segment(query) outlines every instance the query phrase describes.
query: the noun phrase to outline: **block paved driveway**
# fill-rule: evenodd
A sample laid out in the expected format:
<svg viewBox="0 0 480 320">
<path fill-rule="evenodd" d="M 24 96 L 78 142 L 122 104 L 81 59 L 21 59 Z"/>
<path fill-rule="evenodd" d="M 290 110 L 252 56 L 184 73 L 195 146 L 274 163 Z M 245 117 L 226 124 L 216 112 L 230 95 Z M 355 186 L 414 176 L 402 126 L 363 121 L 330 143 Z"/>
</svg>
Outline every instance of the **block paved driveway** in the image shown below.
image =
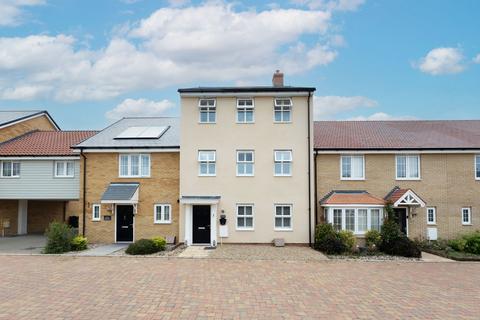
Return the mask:
<svg viewBox="0 0 480 320">
<path fill-rule="evenodd" d="M 415 318 L 422 319 L 478 319 L 480 315 L 480 264 L 468 263 L 359 262 L 355 261 L 297 261 L 293 262 L 266 260 L 248 261 L 212 259 L 93 257 L 23 256 L 0 256 L 0 319 L 208 319 L 311 319 L 315 318 L 340 319 L 362 318 L 395 319 Z"/>
</svg>

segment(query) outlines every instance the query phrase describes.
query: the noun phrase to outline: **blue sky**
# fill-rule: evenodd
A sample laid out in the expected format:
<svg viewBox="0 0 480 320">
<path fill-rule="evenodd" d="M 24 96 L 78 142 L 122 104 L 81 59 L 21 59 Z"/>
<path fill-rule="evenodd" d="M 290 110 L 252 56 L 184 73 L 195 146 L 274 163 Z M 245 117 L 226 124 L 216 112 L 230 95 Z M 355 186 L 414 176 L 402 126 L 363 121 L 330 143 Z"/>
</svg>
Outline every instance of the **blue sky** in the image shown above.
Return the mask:
<svg viewBox="0 0 480 320">
<path fill-rule="evenodd" d="M 55 0 L 0 0 L 0 109 L 47 109 L 64 129 L 100 129 L 122 116 L 141 115 L 179 115 L 177 88 L 202 85 L 269 85 L 274 70 L 278 68 L 285 72 L 286 84 L 315 86 L 317 90 L 315 100 L 315 119 L 480 119 L 480 1 L 472 0 L 453 1 L 363 0 L 302 0 L 257 2 L 253 1 L 198 1 L 178 0 L 164 1 L 142 0 L 63 1 Z"/>
</svg>

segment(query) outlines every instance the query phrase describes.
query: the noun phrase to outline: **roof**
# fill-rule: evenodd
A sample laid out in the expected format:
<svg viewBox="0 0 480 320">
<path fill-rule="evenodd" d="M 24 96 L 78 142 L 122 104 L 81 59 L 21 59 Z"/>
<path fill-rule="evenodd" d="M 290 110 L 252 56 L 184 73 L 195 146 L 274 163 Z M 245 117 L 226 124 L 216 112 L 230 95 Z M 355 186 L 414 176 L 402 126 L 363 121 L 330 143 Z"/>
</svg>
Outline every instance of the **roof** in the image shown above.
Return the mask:
<svg viewBox="0 0 480 320">
<path fill-rule="evenodd" d="M 384 199 L 388 202 L 394 203 L 402 197 L 405 193 L 409 191 L 409 189 L 402 189 L 397 186 L 396 186 L 386 195 Z"/>
<path fill-rule="evenodd" d="M 383 205 L 386 203 L 383 199 L 373 196 L 364 190 L 333 190 L 330 192 L 320 200 L 320 205 L 341 205 L 354 204 L 377 205 Z"/>
<path fill-rule="evenodd" d="M 134 196 L 136 192 L 139 187 L 139 182 L 132 182 L 130 183 L 111 183 L 106 190 L 102 196 L 101 201 L 127 201 L 131 200 Z"/>
<path fill-rule="evenodd" d="M 412 189 L 403 189 L 397 186 L 395 186 L 384 198 L 386 202 L 398 205 L 416 205 L 425 206 L 425 203 L 422 198 L 415 193 Z"/>
<path fill-rule="evenodd" d="M 45 115 L 52 123 L 58 130 L 60 130 L 59 126 L 55 122 L 48 112 L 44 110 L 32 110 L 28 111 L 24 110 L 22 111 L 4 110 L 0 110 L 0 127 L 5 127 L 13 124 L 18 122 L 25 121 L 38 116 Z"/>
<path fill-rule="evenodd" d="M 411 150 L 432 150 L 451 149 L 455 150 L 470 149 L 480 149 L 480 120 L 446 120 L 424 121 L 414 120 L 416 121 L 315 121 L 314 126 L 314 147 L 318 150 Z"/>
<path fill-rule="evenodd" d="M 247 87 L 202 87 L 186 88 L 182 88 L 178 89 L 178 93 L 234 93 L 257 92 L 313 92 L 317 89 L 313 87 L 303 87 L 283 86 L 279 87 L 269 86 L 249 86 Z"/>
<path fill-rule="evenodd" d="M 89 149 L 123 149 L 140 148 L 144 149 L 153 148 L 180 148 L 180 118 L 158 117 L 140 117 L 138 118 L 124 118 L 118 121 L 106 128 L 87 140 L 77 145 L 76 148 Z M 149 139 L 142 138 L 116 139 L 117 136 L 126 130 L 132 127 L 169 127 L 159 138 Z"/>
<path fill-rule="evenodd" d="M 0 144 L 0 156 L 68 156 L 75 155 L 70 147 L 94 135 L 97 131 L 32 131 L 25 134 Z"/>
</svg>

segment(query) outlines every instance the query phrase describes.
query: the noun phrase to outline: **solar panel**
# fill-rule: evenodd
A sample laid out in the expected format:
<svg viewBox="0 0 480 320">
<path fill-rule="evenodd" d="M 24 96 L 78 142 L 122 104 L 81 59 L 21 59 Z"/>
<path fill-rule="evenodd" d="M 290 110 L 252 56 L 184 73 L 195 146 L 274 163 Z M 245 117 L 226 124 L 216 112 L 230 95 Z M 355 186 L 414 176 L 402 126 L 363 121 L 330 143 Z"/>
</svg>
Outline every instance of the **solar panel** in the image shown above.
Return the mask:
<svg viewBox="0 0 480 320">
<path fill-rule="evenodd" d="M 117 135 L 115 139 L 157 139 L 169 128 L 164 126 L 159 126 L 157 127 L 130 127 L 128 128 L 118 135 Z"/>
</svg>

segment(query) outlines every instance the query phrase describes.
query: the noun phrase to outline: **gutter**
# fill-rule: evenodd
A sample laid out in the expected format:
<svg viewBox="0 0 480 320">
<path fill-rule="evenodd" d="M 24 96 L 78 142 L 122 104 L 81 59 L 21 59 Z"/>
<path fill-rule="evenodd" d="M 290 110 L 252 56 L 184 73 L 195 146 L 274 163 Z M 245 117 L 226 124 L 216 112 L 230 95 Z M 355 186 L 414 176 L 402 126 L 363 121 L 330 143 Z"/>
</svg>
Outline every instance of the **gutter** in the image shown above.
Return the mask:
<svg viewBox="0 0 480 320">
<path fill-rule="evenodd" d="M 82 236 L 85 237 L 86 231 L 86 176 L 87 166 L 86 168 L 87 163 L 87 159 L 84 153 L 83 152 L 83 148 L 80 148 L 80 154 L 83 160 L 83 206 L 82 223 Z"/>
<path fill-rule="evenodd" d="M 307 108 L 308 118 L 308 132 L 307 136 L 308 144 L 308 195 L 308 213 L 309 221 L 308 223 L 309 229 L 308 233 L 309 237 L 309 246 L 312 247 L 312 239 L 311 237 L 312 233 L 311 216 L 312 212 L 311 203 L 312 198 L 311 191 L 311 157 L 312 155 L 311 150 L 312 152 L 311 145 L 311 123 L 310 125 L 311 119 L 311 114 L 310 116 L 311 110 L 311 106 L 310 102 L 311 98 L 311 92 L 308 92 Z"/>
</svg>

